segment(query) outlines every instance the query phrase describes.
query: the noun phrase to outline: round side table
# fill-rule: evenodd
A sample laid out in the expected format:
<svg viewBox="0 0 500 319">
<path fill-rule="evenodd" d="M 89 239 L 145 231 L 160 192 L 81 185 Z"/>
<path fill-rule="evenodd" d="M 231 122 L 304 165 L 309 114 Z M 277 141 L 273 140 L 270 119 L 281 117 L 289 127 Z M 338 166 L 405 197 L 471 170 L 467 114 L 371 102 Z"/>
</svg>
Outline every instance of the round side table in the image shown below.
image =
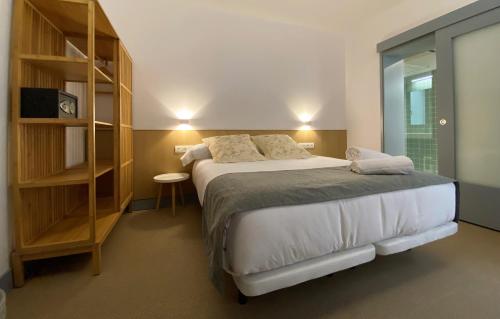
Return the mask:
<svg viewBox="0 0 500 319">
<path fill-rule="evenodd" d="M 182 204 L 184 205 L 184 198 L 182 188 L 180 182 L 187 180 L 191 176 L 187 173 L 169 173 L 165 174 L 158 175 L 154 177 L 154 182 L 159 184 L 158 195 L 156 205 L 156 210 L 159 210 L 160 207 L 160 203 L 162 195 L 163 188 L 163 184 L 171 184 L 172 198 L 172 208 L 173 216 L 175 216 L 176 195 L 175 188 L 176 184 L 178 185 L 180 192 Z"/>
</svg>

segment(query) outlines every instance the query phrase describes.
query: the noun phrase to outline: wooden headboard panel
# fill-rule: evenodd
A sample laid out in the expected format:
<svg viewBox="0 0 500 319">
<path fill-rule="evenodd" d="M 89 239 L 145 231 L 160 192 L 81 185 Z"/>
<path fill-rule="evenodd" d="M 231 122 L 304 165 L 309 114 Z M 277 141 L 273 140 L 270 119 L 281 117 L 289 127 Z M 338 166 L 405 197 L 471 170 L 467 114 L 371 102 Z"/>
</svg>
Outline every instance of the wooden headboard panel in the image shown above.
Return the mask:
<svg viewBox="0 0 500 319">
<path fill-rule="evenodd" d="M 134 144 L 134 200 L 152 198 L 156 197 L 157 187 L 152 180 L 155 175 L 167 172 L 190 172 L 193 165 L 183 168 L 179 159 L 182 154 L 176 154 L 174 151 L 174 145 L 189 145 L 201 143 L 202 138 L 219 135 L 240 134 L 246 133 L 251 135 L 268 134 L 287 134 L 298 142 L 315 142 L 315 148 L 309 151 L 314 154 L 339 158 L 345 158 L 345 152 L 347 143 L 346 130 L 313 130 L 309 131 L 289 130 L 200 130 L 193 131 L 166 130 L 133 130 Z M 186 185 L 186 194 L 193 191 L 192 185 Z"/>
</svg>

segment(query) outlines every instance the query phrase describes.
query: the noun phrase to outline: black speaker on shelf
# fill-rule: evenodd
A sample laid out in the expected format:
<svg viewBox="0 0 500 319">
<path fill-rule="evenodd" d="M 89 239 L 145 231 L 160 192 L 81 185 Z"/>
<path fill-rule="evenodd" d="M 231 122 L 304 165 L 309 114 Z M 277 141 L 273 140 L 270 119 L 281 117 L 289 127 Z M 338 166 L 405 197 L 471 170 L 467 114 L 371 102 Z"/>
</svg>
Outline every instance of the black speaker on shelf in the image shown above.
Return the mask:
<svg viewBox="0 0 500 319">
<path fill-rule="evenodd" d="M 77 97 L 62 90 L 57 89 L 39 88 L 21 88 L 21 117 L 26 118 L 77 118 L 78 114 L 78 101 Z"/>
</svg>

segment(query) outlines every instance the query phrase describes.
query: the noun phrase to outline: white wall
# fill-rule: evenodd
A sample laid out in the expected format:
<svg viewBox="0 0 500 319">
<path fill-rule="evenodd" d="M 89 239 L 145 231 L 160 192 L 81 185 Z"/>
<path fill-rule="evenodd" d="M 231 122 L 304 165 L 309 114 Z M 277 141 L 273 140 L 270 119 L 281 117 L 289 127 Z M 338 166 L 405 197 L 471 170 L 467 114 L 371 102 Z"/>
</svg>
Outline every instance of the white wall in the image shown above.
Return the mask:
<svg viewBox="0 0 500 319">
<path fill-rule="evenodd" d="M 7 128 L 8 118 L 8 79 L 10 44 L 10 23 L 12 0 L 0 0 L 0 11 L 1 15 L 0 20 L 0 278 L 10 269 L 9 261 L 10 247 L 10 229 L 9 225 L 10 221 L 8 212 L 7 179 L 7 146 L 8 132 Z"/>
<path fill-rule="evenodd" d="M 347 38 L 346 63 L 346 115 L 349 145 L 358 145 L 377 149 L 381 148 L 380 91 L 379 55 L 376 51 L 376 46 L 379 42 L 473 2 L 472 0 L 405 0 L 362 22 Z"/>
<path fill-rule="evenodd" d="M 303 112 L 313 115 L 312 127 L 319 129 L 345 129 L 345 50 L 343 38 L 335 34 L 301 26 L 277 22 L 181 1 L 150 1 L 141 8 L 141 15 L 148 19 L 130 19 L 136 15 L 137 6 L 135 0 L 102 0 L 102 4 L 134 59 L 134 129 L 174 129 L 178 126 L 177 113 L 185 108 L 194 114 L 191 123 L 195 129 L 295 129 L 301 126 L 297 116 Z"/>
</svg>

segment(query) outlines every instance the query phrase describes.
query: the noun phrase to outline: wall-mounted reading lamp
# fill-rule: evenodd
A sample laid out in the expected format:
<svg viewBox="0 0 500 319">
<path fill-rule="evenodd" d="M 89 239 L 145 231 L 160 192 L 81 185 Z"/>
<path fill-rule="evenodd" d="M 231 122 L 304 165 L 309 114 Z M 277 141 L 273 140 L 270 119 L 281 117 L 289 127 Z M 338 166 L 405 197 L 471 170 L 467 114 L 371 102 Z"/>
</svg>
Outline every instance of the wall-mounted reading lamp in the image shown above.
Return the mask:
<svg viewBox="0 0 500 319">
<path fill-rule="evenodd" d="M 299 115 L 299 119 L 302 124 L 302 125 L 300 128 L 300 130 L 307 131 L 312 129 L 311 125 L 312 123 L 312 115 L 311 115 L 307 113 L 302 113 Z"/>
<path fill-rule="evenodd" d="M 189 130 L 193 130 L 193 128 L 190 123 L 190 120 L 188 119 L 178 119 L 178 125 L 176 129 L 177 130 L 182 130 L 186 131 Z"/>
<path fill-rule="evenodd" d="M 182 109 L 177 112 L 176 111 L 176 115 L 178 122 L 177 130 L 191 130 L 193 129 L 191 125 L 190 121 L 193 116 L 193 114 L 190 110 L 186 109 Z"/>
</svg>

